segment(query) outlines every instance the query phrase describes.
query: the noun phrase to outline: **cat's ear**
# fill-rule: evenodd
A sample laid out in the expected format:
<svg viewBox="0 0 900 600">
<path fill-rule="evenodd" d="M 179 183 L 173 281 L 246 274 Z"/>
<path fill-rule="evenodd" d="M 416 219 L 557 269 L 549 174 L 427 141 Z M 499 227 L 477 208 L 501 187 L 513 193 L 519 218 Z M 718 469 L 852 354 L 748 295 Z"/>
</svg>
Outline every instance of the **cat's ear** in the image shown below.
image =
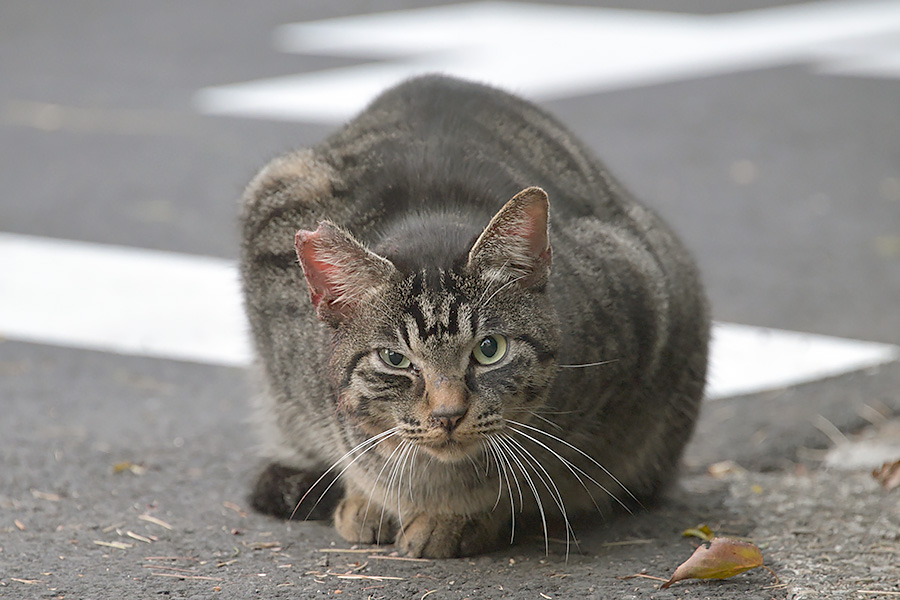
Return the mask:
<svg viewBox="0 0 900 600">
<path fill-rule="evenodd" d="M 543 287 L 548 279 L 551 259 L 548 230 L 548 214 L 549 206 L 547 194 L 539 187 L 529 187 L 519 193 L 506 203 L 492 219 L 470 250 L 468 258 L 468 267 L 481 273 L 484 278 L 505 281 L 517 280 L 522 287 Z"/>
<path fill-rule="evenodd" d="M 310 297 L 320 319 L 335 326 L 351 315 L 356 306 L 368 298 L 396 274 L 396 269 L 390 261 L 368 250 L 350 234 L 329 221 L 322 221 L 315 231 L 299 230 L 295 237 L 295 248 L 309 288 Z"/>
</svg>

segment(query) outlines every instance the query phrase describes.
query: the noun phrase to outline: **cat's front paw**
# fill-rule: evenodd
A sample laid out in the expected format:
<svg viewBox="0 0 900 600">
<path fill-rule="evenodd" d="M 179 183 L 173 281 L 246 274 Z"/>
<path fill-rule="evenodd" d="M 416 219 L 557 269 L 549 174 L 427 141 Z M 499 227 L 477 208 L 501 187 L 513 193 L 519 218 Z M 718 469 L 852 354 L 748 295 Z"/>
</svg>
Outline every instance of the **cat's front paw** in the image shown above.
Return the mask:
<svg viewBox="0 0 900 600">
<path fill-rule="evenodd" d="M 398 534 L 395 543 L 399 550 L 409 557 L 446 558 L 469 556 L 489 552 L 500 547 L 509 523 L 498 514 L 492 513 L 484 513 L 475 517 L 467 517 L 452 515 L 438 515 L 423 513 L 406 523 Z"/>
<path fill-rule="evenodd" d="M 335 527 L 340 535 L 349 542 L 356 543 L 374 544 L 389 543 L 396 534 L 396 528 L 392 517 L 386 514 L 380 505 L 371 502 L 370 498 L 358 495 L 348 495 L 339 503 L 334 515 Z"/>
</svg>

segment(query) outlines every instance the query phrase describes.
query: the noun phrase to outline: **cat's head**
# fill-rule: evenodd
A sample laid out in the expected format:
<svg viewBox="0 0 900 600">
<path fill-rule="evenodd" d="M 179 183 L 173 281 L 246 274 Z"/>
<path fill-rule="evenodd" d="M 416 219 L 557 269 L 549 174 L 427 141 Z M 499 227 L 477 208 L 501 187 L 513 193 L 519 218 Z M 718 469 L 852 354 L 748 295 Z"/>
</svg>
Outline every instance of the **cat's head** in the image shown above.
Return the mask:
<svg viewBox="0 0 900 600">
<path fill-rule="evenodd" d="M 316 231 L 299 231 L 294 242 L 317 314 L 334 330 L 335 345 L 330 359 L 331 375 L 339 393 L 338 408 L 366 433 L 372 436 L 397 427 L 397 440 L 409 440 L 440 460 L 456 461 L 479 449 L 484 436 L 503 431 L 506 416 L 523 421 L 544 403 L 555 374 L 559 338 L 556 317 L 546 293 L 551 254 L 548 236 L 548 199 L 540 188 L 527 188 L 505 204 L 452 269 L 402 272 L 388 259 L 373 253 L 336 225 L 323 221 Z"/>
</svg>

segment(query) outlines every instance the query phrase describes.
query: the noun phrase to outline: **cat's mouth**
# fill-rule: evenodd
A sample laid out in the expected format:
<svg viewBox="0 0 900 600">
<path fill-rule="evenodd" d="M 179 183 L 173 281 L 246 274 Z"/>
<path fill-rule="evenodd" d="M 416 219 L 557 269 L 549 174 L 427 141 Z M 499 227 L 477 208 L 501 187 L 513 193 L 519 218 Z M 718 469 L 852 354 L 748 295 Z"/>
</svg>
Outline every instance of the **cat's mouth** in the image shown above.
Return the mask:
<svg viewBox="0 0 900 600">
<path fill-rule="evenodd" d="M 463 459 L 470 454 L 478 445 L 475 439 L 460 439 L 448 436 L 441 439 L 422 441 L 417 442 L 420 447 L 439 460 L 446 462 L 453 462 Z"/>
</svg>

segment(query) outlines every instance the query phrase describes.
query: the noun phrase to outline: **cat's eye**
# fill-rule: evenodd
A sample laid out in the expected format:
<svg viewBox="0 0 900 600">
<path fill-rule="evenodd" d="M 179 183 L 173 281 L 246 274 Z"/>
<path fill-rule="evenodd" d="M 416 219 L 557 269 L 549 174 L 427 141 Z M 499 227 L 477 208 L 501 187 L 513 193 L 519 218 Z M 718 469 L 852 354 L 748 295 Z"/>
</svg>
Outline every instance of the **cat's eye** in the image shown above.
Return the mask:
<svg viewBox="0 0 900 600">
<path fill-rule="evenodd" d="M 390 367 L 398 369 L 405 369 L 411 366 L 411 362 L 405 355 L 388 349 L 381 349 L 378 353 L 383 362 Z"/>
<path fill-rule="evenodd" d="M 485 337 L 478 344 L 473 351 L 472 355 L 479 364 L 486 365 L 490 365 L 495 363 L 502 359 L 505 355 L 507 350 L 507 339 L 503 336 L 498 334 Z"/>
</svg>

